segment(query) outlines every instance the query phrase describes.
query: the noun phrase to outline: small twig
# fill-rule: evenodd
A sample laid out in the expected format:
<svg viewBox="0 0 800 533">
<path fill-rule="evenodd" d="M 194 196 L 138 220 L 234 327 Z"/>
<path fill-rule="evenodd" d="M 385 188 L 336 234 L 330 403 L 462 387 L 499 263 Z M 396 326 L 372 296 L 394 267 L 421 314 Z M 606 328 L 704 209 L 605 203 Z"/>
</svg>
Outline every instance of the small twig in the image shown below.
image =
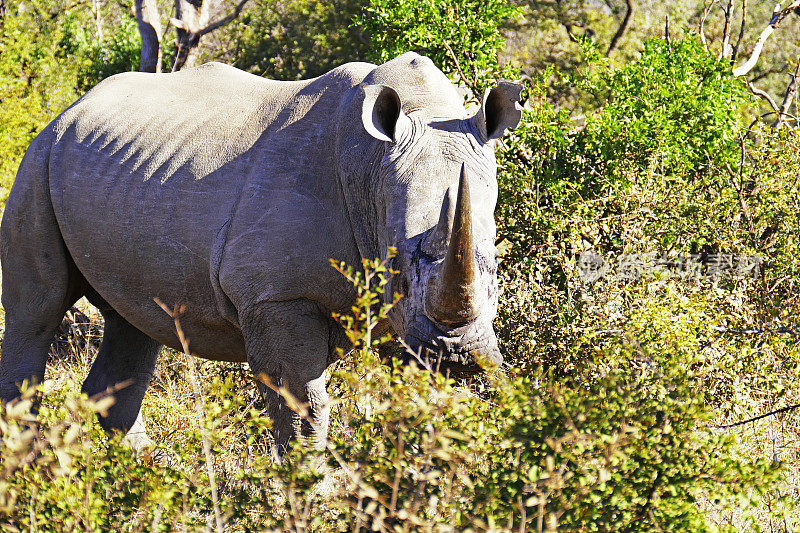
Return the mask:
<svg viewBox="0 0 800 533">
<path fill-rule="evenodd" d="M 747 18 L 747 0 L 742 0 L 742 13 L 740 30 L 736 44 L 733 47 L 731 55 L 731 62 L 735 61 L 738 55 L 739 48 L 744 36 Z"/>
<path fill-rule="evenodd" d="M 699 27 L 699 34 L 700 40 L 706 49 L 708 48 L 707 42 L 705 37 L 704 28 L 705 23 L 713 7 L 717 2 L 719 0 L 713 0 L 704 10 L 700 20 Z"/>
<path fill-rule="evenodd" d="M 796 404 L 787 406 L 780 409 L 776 410 L 742 421 L 731 424 L 725 425 L 711 425 L 710 427 L 717 429 L 728 429 L 742 425 L 752 422 L 774 415 L 800 408 L 800 404 Z"/>
<path fill-rule="evenodd" d="M 636 3 L 632 0 L 626 0 L 627 9 L 626 14 L 616 33 L 613 37 L 605 56 L 608 57 L 617 47 L 622 38 L 628 30 L 632 22 L 636 7 Z"/>
<path fill-rule="evenodd" d="M 761 97 L 765 99 L 776 113 L 779 112 L 779 108 L 777 104 L 771 96 L 766 92 L 754 86 L 751 80 L 747 80 L 746 84 L 749 89 L 753 94 Z"/>
<path fill-rule="evenodd" d="M 450 46 L 447 41 L 442 40 L 443 44 L 447 50 L 450 56 L 454 63 L 460 78 L 468 88 L 472 91 L 473 95 L 476 99 L 480 99 L 481 95 L 479 94 L 476 86 L 468 80 L 462 69 L 457 57 Z"/>
<path fill-rule="evenodd" d="M 749 209 L 743 195 L 742 186 L 736 184 L 736 175 L 728 163 L 725 163 L 725 167 L 733 187 L 736 192 L 741 212 L 747 223 L 748 227 L 747 231 L 754 247 L 757 247 L 758 243 L 755 233 L 755 226 L 750 214 Z M 741 169 L 743 165 L 744 153 L 744 141 L 742 137 L 741 141 L 742 145 L 742 160 L 740 163 L 740 170 L 739 181 L 742 182 Z"/>
<path fill-rule="evenodd" d="M 161 301 L 157 298 L 152 299 L 173 319 L 177 335 L 184 353 L 188 356 L 187 361 L 189 372 L 189 381 L 192 387 L 195 398 L 195 410 L 198 420 L 204 454 L 206 461 L 206 467 L 211 493 L 216 529 L 217 533 L 222 533 L 224 529 L 219 505 L 217 489 L 210 448 L 210 444 L 205 425 L 204 398 L 197 379 L 194 361 L 189 349 L 189 340 L 185 336 L 180 323 L 180 317 L 185 311 L 185 306 L 176 303 L 172 311 Z"/>
<path fill-rule="evenodd" d="M 117 392 L 133 384 L 135 380 L 129 379 L 110 386 L 103 391 L 97 393 L 88 398 L 91 402 L 96 402 L 101 399 L 112 395 Z"/>
<path fill-rule="evenodd" d="M 773 129 L 778 129 L 782 125 L 785 116 L 788 116 L 789 109 L 794 100 L 798 90 L 798 78 L 800 78 L 800 63 L 799 61 L 786 92 L 784 99 L 778 112 L 778 116 L 773 125 Z"/>
</svg>

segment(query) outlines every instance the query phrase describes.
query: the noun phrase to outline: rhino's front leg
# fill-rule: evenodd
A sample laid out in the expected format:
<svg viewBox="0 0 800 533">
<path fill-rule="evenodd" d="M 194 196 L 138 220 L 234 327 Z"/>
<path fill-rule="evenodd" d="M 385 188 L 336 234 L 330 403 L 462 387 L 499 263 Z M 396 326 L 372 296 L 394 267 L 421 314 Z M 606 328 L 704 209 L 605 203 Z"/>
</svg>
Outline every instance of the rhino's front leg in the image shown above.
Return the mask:
<svg viewBox="0 0 800 533">
<path fill-rule="evenodd" d="M 240 315 L 249 364 L 267 404 L 268 413 L 273 420 L 273 433 L 279 453 L 283 453 L 292 439 L 309 439 L 314 446 L 320 449 L 324 448 L 327 434 L 330 406 L 325 380 L 329 348 L 329 320 L 316 304 L 306 299 L 286 302 L 261 303 Z M 276 387 L 285 387 L 298 401 L 308 405 L 308 415 L 305 419 L 289 408 L 282 397 L 259 380 L 259 375 L 266 375 Z"/>
</svg>

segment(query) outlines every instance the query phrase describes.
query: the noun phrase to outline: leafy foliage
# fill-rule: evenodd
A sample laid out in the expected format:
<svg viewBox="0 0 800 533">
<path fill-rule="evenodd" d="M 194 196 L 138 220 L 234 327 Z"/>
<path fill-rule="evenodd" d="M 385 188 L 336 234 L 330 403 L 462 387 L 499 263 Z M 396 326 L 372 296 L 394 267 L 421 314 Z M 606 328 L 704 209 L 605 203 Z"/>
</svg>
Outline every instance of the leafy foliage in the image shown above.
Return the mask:
<svg viewBox="0 0 800 533">
<path fill-rule="evenodd" d="M 382 303 L 381 298 L 392 276 L 398 273 L 389 267 L 389 262 L 397 253 L 395 248 L 390 247 L 387 253 L 387 257 L 384 261 L 363 259 L 361 269 L 356 270 L 351 266 L 340 261 L 330 260 L 332 266 L 350 281 L 354 286 L 357 296 L 350 314 L 333 313 L 332 317 L 342 325 L 354 349 L 359 350 L 369 349 L 388 341 L 390 337 L 373 338 L 372 333 L 381 321 L 387 320 L 389 311 L 400 299 L 402 295 L 394 294 L 390 303 Z"/>
<path fill-rule="evenodd" d="M 512 66 L 499 63 L 497 55 L 504 43 L 500 30 L 502 24 L 518 15 L 520 11 L 502 0 L 437 1 L 429 0 L 372 0 L 362 16 L 356 18 L 356 23 L 370 38 L 369 58 L 381 64 L 407 51 L 415 51 L 432 59 L 444 72 L 470 89 L 473 98 L 480 98 L 484 89 L 497 79 L 514 76 L 515 72 Z"/>
<path fill-rule="evenodd" d="M 364 36 L 349 27 L 352 17 L 362 9 L 363 0 L 338 0 L 331 2 L 312 0 L 294 0 L 289 2 L 261 1 L 251 1 L 248 10 L 232 24 L 231 34 L 227 37 L 232 54 L 222 57 L 237 67 L 267 78 L 293 80 L 318 76 L 346 62 L 363 58 Z"/>
<path fill-rule="evenodd" d="M 335 410 L 337 425 L 324 452 L 316 452 L 299 442 L 282 462 L 272 462 L 266 433 L 271 423 L 238 389 L 241 385 L 229 376 L 215 378 L 203 411 L 184 443 L 137 458 L 115 437 L 107 441 L 90 420 L 110 405 L 110 398 L 87 400 L 70 392 L 45 393 L 41 414 L 30 415 L 34 389 L 29 389 L 20 402 L 5 405 L 0 422 L 0 504 L 0 524 L 7 528 L 88 529 L 184 523 L 196 528 L 209 519 L 216 502 L 228 527 L 255 530 L 271 527 L 325 531 L 351 525 L 375 530 L 430 531 L 442 528 L 490 530 L 548 529 L 614 531 L 624 528 L 645 530 L 656 527 L 705 532 L 707 525 L 695 502 L 700 494 L 731 506 L 754 502 L 780 480 L 780 465 L 766 460 L 746 462 L 732 456 L 733 438 L 704 427 L 712 415 L 693 371 L 696 347 L 686 342 L 695 320 L 691 313 L 666 319 L 655 306 L 630 327 L 628 338 L 585 339 L 598 347 L 597 356 L 567 380 L 541 382 L 519 374 L 491 373 L 478 395 L 442 375 L 410 365 L 383 366 L 372 350 L 357 350 L 337 365 L 333 382 L 342 389 Z M 220 492 L 215 502 L 209 488 L 201 439 L 207 439 Z M 357 285 L 364 298 L 356 314 L 362 317 L 381 294 L 363 278 Z M 315 488 L 327 477 L 338 481 L 336 489 L 323 498 Z"/>
<path fill-rule="evenodd" d="M 52 9 L 44 2 L 33 2 L 17 9 L 8 8 L 0 26 L 0 140 L 0 200 L 4 201 L 8 194 L 17 168 L 27 147 L 38 132 L 54 114 L 68 105 L 78 95 L 75 91 L 75 68 L 69 59 L 69 44 L 73 37 L 73 27 L 68 18 L 54 20 Z"/>
<path fill-rule="evenodd" d="M 0 28 L 0 139 L 5 139 L 0 145 L 0 202 L 4 203 L 25 150 L 39 131 L 84 92 L 106 77 L 121 72 L 137 69 L 140 44 L 135 22 L 127 15 L 101 43 L 91 29 L 90 15 L 85 6 L 71 7 L 62 2 L 46 2 L 42 0 L 29 0 L 24 2 L 8 2 Z"/>
<path fill-rule="evenodd" d="M 599 53 L 620 7 L 604 14 L 586 2 L 529 3 L 522 10 L 501 1 L 252 2 L 219 42 L 218 56 L 258 74 L 287 79 L 317 75 L 349 59 L 384 61 L 410 49 L 427 55 L 476 100 L 498 77 L 517 78 L 517 65 L 504 60 L 503 32 L 531 29 L 554 36 L 570 25 L 574 39 L 552 49 L 552 62 L 518 54 L 528 64 L 571 65 L 561 76 L 547 70 L 530 75 L 523 124 L 498 147 L 500 194 L 497 213 L 503 294 L 496 328 L 503 353 L 514 370 L 460 383 L 413 365 L 382 365 L 373 349 L 386 339 L 372 334 L 391 304 L 381 294 L 391 273 L 386 263 L 366 261 L 357 268 L 334 264 L 352 282 L 359 298 L 351 313 L 336 317 L 358 349 L 331 367 L 334 408 L 329 445 L 322 453 L 297 445 L 282 463 L 272 461 L 267 434 L 270 424 L 241 371 L 209 363 L 204 376 L 210 384 L 199 420 L 190 394 L 182 393 L 187 367 L 179 355 L 166 353 L 143 411 L 166 445 L 136 458 L 116 437 L 106 438 L 91 420 L 104 405 L 77 395 L 79 376 L 45 384 L 40 414 L 31 415 L 33 388 L 21 403 L 3 406 L 0 418 L 0 526 L 5 529 L 202 528 L 211 521 L 214 505 L 202 443 L 208 440 L 222 518 L 231 530 L 454 530 L 619 531 L 744 529 L 793 510 L 786 492 L 793 462 L 744 453 L 746 445 L 713 424 L 741 419 L 797 398 L 800 256 L 800 139 L 794 130 L 773 131 L 752 119 L 759 112 L 729 67 L 690 34 L 623 46 L 610 62 Z M 117 12 L 113 29 L 100 39 L 86 11 L 34 1 L 8 8 L 0 29 L 0 136 L 0 183 L 7 188 L 25 147 L 42 126 L 85 89 L 111 73 L 136 67 L 137 37 L 130 18 Z M 714 275 L 715 258 L 759 258 L 760 267 L 746 276 Z M 584 254 L 599 256 L 604 266 L 597 277 L 586 277 Z M 531 17 L 547 9 L 561 10 L 551 22 Z M 54 363 L 70 369 L 84 364 L 62 358 Z M 691 257 L 697 270 L 683 268 Z"/>
<path fill-rule="evenodd" d="M 87 59 L 85 67 L 81 70 L 77 88 L 82 91 L 86 91 L 104 79 L 118 73 L 124 72 L 137 71 L 139 67 L 141 52 L 141 40 L 135 20 L 127 17 L 100 41 L 96 41 L 90 45 L 86 51 Z"/>
</svg>

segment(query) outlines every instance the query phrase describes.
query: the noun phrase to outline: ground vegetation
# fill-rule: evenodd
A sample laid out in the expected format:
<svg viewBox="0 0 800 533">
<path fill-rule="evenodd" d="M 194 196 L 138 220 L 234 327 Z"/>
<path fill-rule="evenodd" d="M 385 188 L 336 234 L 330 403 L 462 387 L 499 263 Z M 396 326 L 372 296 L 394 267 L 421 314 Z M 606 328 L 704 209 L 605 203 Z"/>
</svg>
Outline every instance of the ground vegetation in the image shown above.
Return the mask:
<svg viewBox="0 0 800 533">
<path fill-rule="evenodd" d="M 223 60 L 259 75 L 293 80 L 319 74 L 346 60 L 382 61 L 408 49 L 427 54 L 460 88 L 469 106 L 498 78 L 523 80 L 527 99 L 522 124 L 498 146 L 500 196 L 497 209 L 502 295 L 496 328 L 507 365 L 468 380 L 452 380 L 425 367 L 381 362 L 375 349 L 373 304 L 392 272 L 380 262 L 335 266 L 359 286 L 362 297 L 352 316 L 338 316 L 357 347 L 331 366 L 328 388 L 335 399 L 328 448 L 318 452 L 298 444 L 281 463 L 268 453 L 268 427 L 256 389 L 240 365 L 190 361 L 186 354 L 165 350 L 143 408 L 155 446 L 140 456 L 100 431 L 91 414 L 108 408 L 108 397 L 84 398 L 77 392 L 95 354 L 101 323 L 89 307 L 71 315 L 53 349 L 45 383 L 28 389 L 19 403 L 2 406 L 0 421 L 0 526 L 5 530 L 137 530 L 440 531 L 797 531 L 799 413 L 787 408 L 800 402 L 800 290 L 800 149 L 793 92 L 797 51 L 788 35 L 799 19 L 790 11 L 775 29 L 749 73 L 734 75 L 773 16 L 769 9 L 744 2 L 515 2 L 341 0 L 336 2 L 249 0 L 237 18 L 207 37 L 197 51 L 198 61 Z M 18 162 L 34 135 L 72 100 L 109 74 L 139 69 L 141 42 L 134 10 L 123 2 L 52 2 L 4 0 L 0 14 L 0 184 L 6 197 Z M 29 411 L 36 395 L 43 400 L 38 416 Z M 165 28 L 169 5 L 160 8 Z"/>
</svg>

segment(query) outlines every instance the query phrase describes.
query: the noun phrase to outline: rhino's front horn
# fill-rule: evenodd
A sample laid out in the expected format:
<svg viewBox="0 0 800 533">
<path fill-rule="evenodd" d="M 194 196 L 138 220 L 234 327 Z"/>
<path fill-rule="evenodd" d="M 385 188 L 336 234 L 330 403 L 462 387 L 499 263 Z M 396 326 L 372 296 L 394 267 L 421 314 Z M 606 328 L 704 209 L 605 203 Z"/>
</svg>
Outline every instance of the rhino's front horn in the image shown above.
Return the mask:
<svg viewBox="0 0 800 533">
<path fill-rule="evenodd" d="M 471 207 L 469 189 L 465 174 L 464 165 L 462 164 L 461 172 L 450 241 L 446 257 L 440 266 L 437 274 L 430 278 L 426 298 L 426 313 L 438 322 L 450 325 L 457 325 L 465 323 L 476 317 L 480 309 L 481 300 L 476 286 L 477 268 L 473 242 Z"/>
</svg>

